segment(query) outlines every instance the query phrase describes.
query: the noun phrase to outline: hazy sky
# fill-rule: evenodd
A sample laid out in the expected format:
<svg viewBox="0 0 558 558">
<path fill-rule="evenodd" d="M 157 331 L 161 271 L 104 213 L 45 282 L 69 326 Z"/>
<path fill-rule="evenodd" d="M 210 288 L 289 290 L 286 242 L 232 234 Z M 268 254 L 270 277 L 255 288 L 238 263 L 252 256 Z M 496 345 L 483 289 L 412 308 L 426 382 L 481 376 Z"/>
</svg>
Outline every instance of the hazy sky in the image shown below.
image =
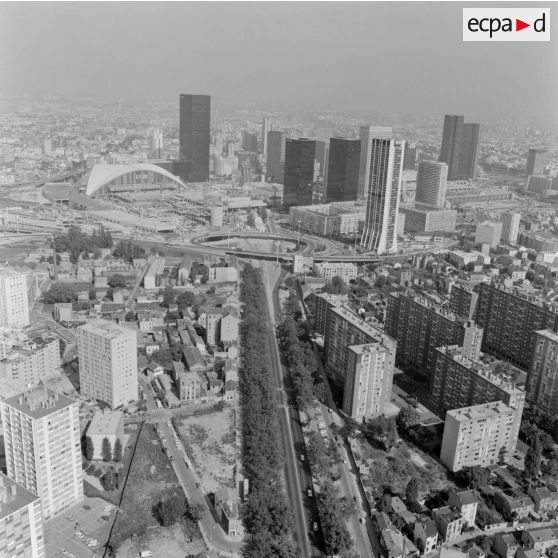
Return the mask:
<svg viewBox="0 0 558 558">
<path fill-rule="evenodd" d="M 462 43 L 462 6 L 505 7 L 503 3 L 396 2 L 210 3 L 9 2 L 0 4 L 0 95 L 85 95 L 172 100 L 179 92 L 212 94 L 216 101 L 262 108 L 270 107 L 360 109 L 375 113 L 433 115 L 448 113 L 466 114 L 466 119 L 508 119 L 526 123 L 558 123 L 558 2 L 535 2 L 536 7 L 551 7 L 553 41 L 545 43 Z M 528 1 L 514 5 L 527 8 Z"/>
</svg>

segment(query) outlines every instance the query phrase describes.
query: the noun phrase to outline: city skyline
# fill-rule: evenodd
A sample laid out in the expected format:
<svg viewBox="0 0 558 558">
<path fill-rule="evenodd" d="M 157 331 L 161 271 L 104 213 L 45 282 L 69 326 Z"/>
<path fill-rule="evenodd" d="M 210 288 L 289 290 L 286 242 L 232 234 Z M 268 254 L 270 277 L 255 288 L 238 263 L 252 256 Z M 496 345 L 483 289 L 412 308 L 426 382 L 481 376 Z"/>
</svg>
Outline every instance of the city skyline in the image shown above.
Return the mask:
<svg viewBox="0 0 558 558">
<path fill-rule="evenodd" d="M 125 6 L 117 3 L 89 4 L 26 4 L 24 9 L 8 2 L 0 6 L 0 71 L 6 78 L 2 96 L 97 96 L 109 98 L 172 100 L 181 91 L 210 95 L 219 102 L 274 108 L 327 107 L 384 116 L 424 117 L 442 113 L 467 115 L 471 121 L 508 120 L 534 125 L 551 125 L 558 120 L 558 110 L 552 100 L 558 93 L 558 79 L 549 71 L 555 55 L 551 43 L 463 43 L 461 35 L 461 3 L 349 3 L 322 3 L 318 11 L 307 3 L 272 4 L 214 3 L 210 5 L 178 3 L 159 5 L 127 2 Z M 235 58 L 252 57 L 246 69 L 223 56 L 230 44 L 235 46 Z M 294 41 L 278 41 L 280 30 L 288 21 Z M 125 25 L 137 29 L 133 41 L 125 41 L 120 31 Z M 82 25 L 72 26 L 73 20 L 87 21 L 88 36 L 105 40 L 83 40 Z M 250 21 L 251 39 L 239 39 L 237 30 Z M 331 67 L 344 69 L 339 79 L 332 79 Z M 392 46 L 387 52 L 376 47 L 387 40 Z M 305 70 L 312 61 L 313 72 Z M 35 17 L 28 18 L 30 6 Z M 259 55 L 253 57 L 256 43 Z"/>
</svg>

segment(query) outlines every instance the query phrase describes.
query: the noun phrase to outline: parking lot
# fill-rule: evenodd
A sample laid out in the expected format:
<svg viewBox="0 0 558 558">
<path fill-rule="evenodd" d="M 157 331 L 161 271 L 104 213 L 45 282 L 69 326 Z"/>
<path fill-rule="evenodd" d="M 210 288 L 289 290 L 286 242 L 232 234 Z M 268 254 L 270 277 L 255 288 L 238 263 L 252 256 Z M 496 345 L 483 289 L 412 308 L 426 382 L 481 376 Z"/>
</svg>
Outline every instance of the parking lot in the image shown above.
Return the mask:
<svg viewBox="0 0 558 558">
<path fill-rule="evenodd" d="M 85 498 L 83 502 L 69 509 L 50 521 L 46 522 L 46 555 L 50 558 L 97 558 L 102 556 L 115 512 L 114 506 L 99 498 Z"/>
</svg>

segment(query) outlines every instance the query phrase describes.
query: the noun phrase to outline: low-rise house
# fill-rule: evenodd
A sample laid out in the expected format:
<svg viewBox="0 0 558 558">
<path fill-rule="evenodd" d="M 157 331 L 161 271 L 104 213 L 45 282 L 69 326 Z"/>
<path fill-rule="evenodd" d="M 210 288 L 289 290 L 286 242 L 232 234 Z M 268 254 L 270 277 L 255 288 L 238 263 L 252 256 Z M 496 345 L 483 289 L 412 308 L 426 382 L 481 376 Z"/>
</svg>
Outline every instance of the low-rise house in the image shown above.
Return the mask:
<svg viewBox="0 0 558 558">
<path fill-rule="evenodd" d="M 514 558 L 518 549 L 519 549 L 521 545 L 516 538 L 512 533 L 497 533 L 494 538 L 493 546 L 500 558 Z"/>
<path fill-rule="evenodd" d="M 205 393 L 202 380 L 197 372 L 187 372 L 182 362 L 173 361 L 173 376 L 177 386 L 178 395 L 181 403 L 188 405 L 195 405 L 200 403 Z"/>
<path fill-rule="evenodd" d="M 237 343 L 239 338 L 239 319 L 231 313 L 221 319 L 220 338 L 221 342 L 225 348 Z"/>
<path fill-rule="evenodd" d="M 243 534 L 243 530 L 238 507 L 237 497 L 233 490 L 229 488 L 222 488 L 215 493 L 215 508 L 221 526 L 228 537 L 241 538 Z"/>
<path fill-rule="evenodd" d="M 476 544 L 472 540 L 463 546 L 463 550 L 466 554 L 466 558 L 486 558 L 486 554 L 483 549 Z"/>
<path fill-rule="evenodd" d="M 122 411 L 114 411 L 106 409 L 105 410 L 96 412 L 87 430 L 87 437 L 90 438 L 93 445 L 93 459 L 99 460 L 103 458 L 102 447 L 104 438 L 108 438 L 110 445 L 112 451 L 118 438 L 122 444 L 124 439 L 124 417 Z"/>
<path fill-rule="evenodd" d="M 152 377 L 156 377 L 163 374 L 164 372 L 164 368 L 161 364 L 154 360 L 152 360 L 148 363 L 147 367 L 147 371 L 149 376 Z"/>
<path fill-rule="evenodd" d="M 496 490 L 494 494 L 494 502 L 496 507 L 504 516 L 508 520 L 519 519 L 527 517 L 534 510 L 535 504 L 531 498 L 518 489 L 510 489 L 506 491 L 500 490 Z"/>
<path fill-rule="evenodd" d="M 521 540 L 525 549 L 533 549 L 542 554 L 543 554 L 550 548 L 558 544 L 558 527 L 551 528 L 528 529 L 522 532 L 521 536 Z"/>
<path fill-rule="evenodd" d="M 474 527 L 475 523 L 478 504 L 474 492 L 471 490 L 464 490 L 458 491 L 455 489 L 450 489 L 448 503 L 460 513 L 465 523 L 469 527 Z"/>
<path fill-rule="evenodd" d="M 391 496 L 388 494 L 384 495 L 385 506 L 391 519 L 395 526 L 399 529 L 412 528 L 416 520 L 416 515 L 408 510 L 404 502 L 397 496 Z"/>
<path fill-rule="evenodd" d="M 558 508 L 558 493 L 550 491 L 547 487 L 529 487 L 528 494 L 535 504 L 534 510 L 538 513 L 546 512 L 550 510 L 554 510 Z"/>
<path fill-rule="evenodd" d="M 432 510 L 432 516 L 437 526 L 442 538 L 443 542 L 450 542 L 460 536 L 464 525 L 464 520 L 458 511 L 448 506 L 443 507 Z"/>
<path fill-rule="evenodd" d="M 424 517 L 419 519 L 415 522 L 413 535 L 414 537 L 414 542 L 423 553 L 427 554 L 435 549 L 438 543 L 438 530 L 435 522 L 430 518 Z"/>
<path fill-rule="evenodd" d="M 73 320 L 73 305 L 70 301 L 70 303 L 55 303 L 53 306 L 53 313 L 54 319 L 58 322 L 69 322 Z"/>
<path fill-rule="evenodd" d="M 227 361 L 225 365 L 224 400 L 232 400 L 236 399 L 238 391 L 238 369 L 236 363 L 232 361 Z"/>
<path fill-rule="evenodd" d="M 191 372 L 201 372 L 205 371 L 205 364 L 202 356 L 200 352 L 196 347 L 192 346 L 185 346 L 182 351 L 185 364 L 187 370 Z"/>
<path fill-rule="evenodd" d="M 523 548 L 520 547 L 517 551 L 515 558 L 540 558 L 541 554 L 537 550 L 533 549 L 529 549 Z"/>
</svg>

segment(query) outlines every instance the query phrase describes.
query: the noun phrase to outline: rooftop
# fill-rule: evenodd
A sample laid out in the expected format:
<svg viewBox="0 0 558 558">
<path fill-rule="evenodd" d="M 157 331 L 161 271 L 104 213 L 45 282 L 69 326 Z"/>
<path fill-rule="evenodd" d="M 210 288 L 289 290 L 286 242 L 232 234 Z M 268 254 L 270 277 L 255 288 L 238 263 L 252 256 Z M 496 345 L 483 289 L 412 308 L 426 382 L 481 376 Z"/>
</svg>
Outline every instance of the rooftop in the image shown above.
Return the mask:
<svg viewBox="0 0 558 558">
<path fill-rule="evenodd" d="M 450 416 L 454 419 L 460 422 L 467 422 L 473 420 L 487 420 L 495 418 L 499 416 L 513 414 L 515 410 L 499 401 L 489 403 L 467 407 L 457 409 L 448 411 L 446 416 Z"/>
<path fill-rule="evenodd" d="M 136 334 L 132 330 L 122 327 L 111 321 L 105 320 L 97 320 L 83 325 L 77 328 L 80 331 L 86 331 L 102 337 L 106 339 L 116 339 L 120 337 L 136 337 Z"/>
<path fill-rule="evenodd" d="M 5 475 L 0 472 L 0 520 L 1 520 L 34 502 L 39 500 L 39 498 L 21 486 L 16 483 Z"/>
<path fill-rule="evenodd" d="M 88 428 L 88 435 L 97 435 L 116 434 L 123 419 L 123 413 L 120 411 L 105 410 L 96 412 Z"/>
<path fill-rule="evenodd" d="M 20 394 L 4 400 L 3 403 L 15 409 L 24 413 L 34 419 L 39 419 L 61 410 L 72 405 L 78 405 L 78 402 L 49 389 L 42 382 L 37 386 Z"/>
</svg>

